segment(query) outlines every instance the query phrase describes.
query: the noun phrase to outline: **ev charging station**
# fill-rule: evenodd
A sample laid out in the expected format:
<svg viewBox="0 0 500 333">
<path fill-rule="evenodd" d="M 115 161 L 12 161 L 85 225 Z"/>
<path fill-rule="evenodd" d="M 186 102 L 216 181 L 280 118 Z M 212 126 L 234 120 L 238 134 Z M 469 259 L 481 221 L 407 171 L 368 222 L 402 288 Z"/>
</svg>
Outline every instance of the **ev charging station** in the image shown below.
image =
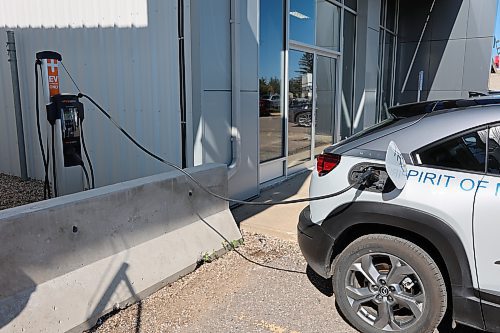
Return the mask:
<svg viewBox="0 0 500 333">
<path fill-rule="evenodd" d="M 38 66 L 41 70 L 41 80 L 46 110 L 46 127 L 47 139 L 42 140 L 40 127 L 38 131 L 45 171 L 45 190 L 48 191 L 49 197 L 63 195 L 78 192 L 86 188 L 90 189 L 95 185 L 90 183 L 88 172 L 82 157 L 82 143 L 88 163 L 92 171 L 92 181 L 93 179 L 93 172 L 90 160 L 83 139 L 83 132 L 84 108 L 77 95 L 65 94 L 60 94 L 60 87 L 59 64 L 62 64 L 62 57 L 59 53 L 52 51 L 37 52 L 35 65 L 37 104 L 37 126 L 41 127 L 40 122 L 38 94 Z M 43 153 L 43 145 L 44 140 L 46 146 Z"/>
</svg>

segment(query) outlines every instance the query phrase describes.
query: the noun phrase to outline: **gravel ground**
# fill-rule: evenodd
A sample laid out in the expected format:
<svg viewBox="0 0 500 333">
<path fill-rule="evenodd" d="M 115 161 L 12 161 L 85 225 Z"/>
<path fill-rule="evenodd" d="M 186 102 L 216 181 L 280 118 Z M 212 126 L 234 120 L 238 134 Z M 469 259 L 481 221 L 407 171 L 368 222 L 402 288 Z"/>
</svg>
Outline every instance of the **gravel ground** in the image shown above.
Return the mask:
<svg viewBox="0 0 500 333">
<path fill-rule="evenodd" d="M 117 333 L 134 332 L 269 332 L 277 333 L 320 332 L 357 332 L 342 320 L 335 310 L 333 297 L 327 297 L 313 286 L 305 273 L 306 264 L 296 243 L 244 232 L 245 244 L 237 249 L 250 259 L 265 265 L 283 268 L 292 272 L 272 269 L 249 262 L 233 251 L 214 261 L 203 265 L 194 272 L 155 293 L 138 304 L 133 305 L 102 320 L 100 324 L 89 331 L 98 333 L 111 332 Z"/>
<path fill-rule="evenodd" d="M 23 181 L 21 178 L 0 173 L 0 210 L 22 205 L 43 200 L 43 182 L 35 180 L 31 180 Z"/>
<path fill-rule="evenodd" d="M 245 244 L 237 250 L 249 259 L 260 264 L 251 263 L 233 251 L 210 263 L 203 264 L 199 269 L 155 293 L 141 302 L 103 318 L 89 333 L 170 332 L 175 333 L 220 332 L 323 333 L 350 333 L 357 332 L 346 323 L 336 311 L 331 289 L 331 283 L 306 270 L 306 263 L 301 254 L 296 242 L 282 240 L 268 236 L 248 233 L 243 230 Z M 451 333 L 480 333 L 478 331 L 464 327 L 459 327 Z M 283 270 L 273 269 L 265 266 L 279 267 Z M 450 333 L 449 331 L 438 331 L 434 333 Z M 310 278 L 318 288 L 314 287 Z"/>
</svg>

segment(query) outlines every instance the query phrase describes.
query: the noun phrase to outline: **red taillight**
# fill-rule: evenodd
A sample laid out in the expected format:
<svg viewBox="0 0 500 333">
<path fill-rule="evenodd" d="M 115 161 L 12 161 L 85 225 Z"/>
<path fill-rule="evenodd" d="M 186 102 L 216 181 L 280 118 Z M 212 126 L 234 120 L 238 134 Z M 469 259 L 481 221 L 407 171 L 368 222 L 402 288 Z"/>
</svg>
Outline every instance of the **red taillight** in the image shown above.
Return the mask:
<svg viewBox="0 0 500 333">
<path fill-rule="evenodd" d="M 319 176 L 323 176 L 327 174 L 332 170 L 339 164 L 341 157 L 340 155 L 330 154 L 325 153 L 317 156 L 317 161 L 316 165 Z"/>
</svg>

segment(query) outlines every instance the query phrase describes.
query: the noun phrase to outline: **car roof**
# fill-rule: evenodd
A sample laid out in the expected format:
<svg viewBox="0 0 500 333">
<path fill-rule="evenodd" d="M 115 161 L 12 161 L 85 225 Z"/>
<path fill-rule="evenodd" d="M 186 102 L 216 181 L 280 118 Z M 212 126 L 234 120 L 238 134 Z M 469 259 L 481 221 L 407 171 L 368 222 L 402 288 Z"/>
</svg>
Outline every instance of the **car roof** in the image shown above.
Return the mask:
<svg viewBox="0 0 500 333">
<path fill-rule="evenodd" d="M 475 98 L 463 99 L 457 99 L 441 100 L 429 101 L 399 105 L 389 108 L 388 112 L 394 117 L 398 119 L 411 117 L 426 114 L 433 112 L 445 110 L 457 110 L 462 108 L 491 105 L 500 105 L 500 96 L 495 95 L 493 96 L 484 96 Z"/>
<path fill-rule="evenodd" d="M 364 157 L 369 156 L 373 158 L 383 160 L 390 141 L 394 141 L 402 153 L 407 157 L 412 152 L 431 143 L 463 131 L 491 123 L 500 122 L 500 97 L 493 98 L 482 98 L 426 102 L 409 104 L 410 111 L 404 111 L 404 105 L 390 109 L 393 118 L 379 128 L 333 146 L 325 151 L 340 154 Z"/>
</svg>

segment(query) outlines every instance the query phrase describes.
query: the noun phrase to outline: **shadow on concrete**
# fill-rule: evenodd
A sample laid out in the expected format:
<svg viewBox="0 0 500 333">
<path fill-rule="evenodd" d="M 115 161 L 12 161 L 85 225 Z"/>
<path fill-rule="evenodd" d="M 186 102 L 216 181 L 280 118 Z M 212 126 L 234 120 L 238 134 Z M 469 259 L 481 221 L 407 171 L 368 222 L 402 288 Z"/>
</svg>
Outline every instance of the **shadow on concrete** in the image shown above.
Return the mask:
<svg viewBox="0 0 500 333">
<path fill-rule="evenodd" d="M 0 329 L 5 326 L 17 317 L 25 308 L 32 294 L 36 289 L 36 284 L 24 271 L 17 267 L 11 267 L 10 269 L 0 270 L 0 283 L 2 286 L 2 291 L 8 293 L 10 290 L 15 289 L 17 283 L 21 283 L 26 286 L 23 290 L 15 292 L 15 293 L 5 298 L 0 298 Z"/>
<path fill-rule="evenodd" d="M 297 194 L 308 178 L 311 173 L 310 169 L 292 176 L 286 180 L 270 187 L 261 192 L 260 196 L 251 201 L 267 202 L 271 201 L 275 202 L 285 200 L 290 198 Z M 238 205 L 231 208 L 235 220 L 239 228 L 241 222 L 249 218 L 266 210 L 273 208 L 275 206 L 252 206 Z M 281 209 L 287 209 L 286 206 L 280 206 Z M 304 198 L 308 198 L 307 194 Z"/>
<path fill-rule="evenodd" d="M 142 303 L 140 299 L 136 294 L 134 289 L 126 273 L 129 266 L 127 263 L 123 263 L 101 298 L 89 317 L 91 320 L 98 317 L 97 324 L 88 332 L 94 332 L 111 317 L 115 314 L 121 310 L 117 306 L 110 312 L 103 316 L 98 318 L 102 313 L 106 311 L 106 307 L 111 299 L 112 295 L 113 295 L 120 284 L 124 282 L 127 287 L 132 295 L 133 303 L 137 303 L 138 308 L 137 309 L 135 329 L 136 333 L 140 332 L 141 325 L 142 311 Z"/>
</svg>

